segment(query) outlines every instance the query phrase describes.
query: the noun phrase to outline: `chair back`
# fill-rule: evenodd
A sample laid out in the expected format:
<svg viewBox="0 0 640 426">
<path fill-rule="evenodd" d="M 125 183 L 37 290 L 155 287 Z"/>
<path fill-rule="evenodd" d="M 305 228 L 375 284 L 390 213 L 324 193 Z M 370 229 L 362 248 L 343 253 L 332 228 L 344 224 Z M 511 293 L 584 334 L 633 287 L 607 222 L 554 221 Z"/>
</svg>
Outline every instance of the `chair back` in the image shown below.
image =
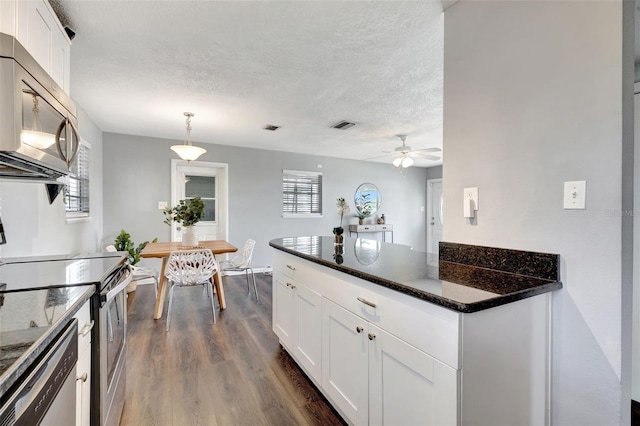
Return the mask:
<svg viewBox="0 0 640 426">
<path fill-rule="evenodd" d="M 246 268 L 250 266 L 253 251 L 256 243 L 254 239 L 248 239 L 245 244 L 238 258 L 234 263 L 234 267 L 241 268 Z"/>
<path fill-rule="evenodd" d="M 210 249 L 197 249 L 195 250 L 179 250 L 171 252 L 165 270 L 165 274 L 169 281 L 182 285 L 194 285 L 201 284 L 209 280 L 218 270 L 218 265 Z"/>
</svg>

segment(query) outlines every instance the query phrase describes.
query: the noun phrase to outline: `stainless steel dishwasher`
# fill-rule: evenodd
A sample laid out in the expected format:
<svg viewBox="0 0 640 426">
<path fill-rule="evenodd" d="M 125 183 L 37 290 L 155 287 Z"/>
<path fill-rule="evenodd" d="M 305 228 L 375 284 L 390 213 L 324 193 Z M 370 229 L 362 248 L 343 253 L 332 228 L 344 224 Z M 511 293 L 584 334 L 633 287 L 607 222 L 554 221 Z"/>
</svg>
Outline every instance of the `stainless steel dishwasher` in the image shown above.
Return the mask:
<svg viewBox="0 0 640 426">
<path fill-rule="evenodd" d="M 36 361 L 35 366 L 26 372 L 24 380 L 20 380 L 19 385 L 7 395 L 2 396 L 3 401 L 0 410 L 0 425 L 4 426 L 17 425 L 73 425 L 76 421 L 76 366 L 78 354 L 77 349 L 77 320 L 73 319 Z"/>
</svg>

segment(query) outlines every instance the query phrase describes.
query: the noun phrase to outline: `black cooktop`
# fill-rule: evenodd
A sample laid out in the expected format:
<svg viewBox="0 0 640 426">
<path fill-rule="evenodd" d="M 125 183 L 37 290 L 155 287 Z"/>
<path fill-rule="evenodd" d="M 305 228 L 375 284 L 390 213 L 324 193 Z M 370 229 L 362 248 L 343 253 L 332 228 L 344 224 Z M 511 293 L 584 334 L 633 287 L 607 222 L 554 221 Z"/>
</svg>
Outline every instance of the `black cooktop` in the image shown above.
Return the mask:
<svg viewBox="0 0 640 426">
<path fill-rule="evenodd" d="M 123 259 L 123 253 L 100 253 L 88 255 L 55 256 L 15 258 L 2 259 L 0 266 L 0 293 L 58 287 L 65 287 L 99 283 L 105 280 L 107 276 Z"/>
</svg>

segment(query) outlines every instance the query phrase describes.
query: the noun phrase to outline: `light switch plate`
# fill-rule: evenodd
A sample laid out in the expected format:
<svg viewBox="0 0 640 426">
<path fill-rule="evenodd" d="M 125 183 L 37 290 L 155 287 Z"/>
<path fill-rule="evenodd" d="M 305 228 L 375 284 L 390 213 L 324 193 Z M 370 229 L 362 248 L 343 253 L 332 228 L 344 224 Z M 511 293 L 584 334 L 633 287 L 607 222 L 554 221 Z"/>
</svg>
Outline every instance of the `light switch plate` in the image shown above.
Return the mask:
<svg viewBox="0 0 640 426">
<path fill-rule="evenodd" d="M 568 182 L 564 182 L 564 209 L 586 209 L 586 181 L 570 181 Z"/>
<path fill-rule="evenodd" d="M 159 210 L 163 210 L 168 207 L 168 203 L 165 201 L 159 201 L 158 204 L 158 208 Z"/>
</svg>

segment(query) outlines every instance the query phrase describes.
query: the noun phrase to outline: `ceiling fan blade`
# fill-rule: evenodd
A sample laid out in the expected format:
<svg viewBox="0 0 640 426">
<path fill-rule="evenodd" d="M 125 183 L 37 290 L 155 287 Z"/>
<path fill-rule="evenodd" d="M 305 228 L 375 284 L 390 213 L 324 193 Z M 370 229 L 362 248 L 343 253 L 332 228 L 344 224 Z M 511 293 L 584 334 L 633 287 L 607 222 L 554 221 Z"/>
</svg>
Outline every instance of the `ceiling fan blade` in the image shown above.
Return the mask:
<svg viewBox="0 0 640 426">
<path fill-rule="evenodd" d="M 414 150 L 414 152 L 438 152 L 442 151 L 441 149 L 436 147 L 434 147 L 430 148 L 418 149 Z"/>
<path fill-rule="evenodd" d="M 386 155 L 377 156 L 363 159 L 363 161 L 365 161 L 377 159 L 389 157 L 391 157 L 394 155 L 392 154 L 384 154 Z"/>
<path fill-rule="evenodd" d="M 442 157 L 426 154 L 413 151 L 410 155 L 415 158 L 424 159 L 435 161 L 442 159 L 440 158 Z"/>
</svg>

